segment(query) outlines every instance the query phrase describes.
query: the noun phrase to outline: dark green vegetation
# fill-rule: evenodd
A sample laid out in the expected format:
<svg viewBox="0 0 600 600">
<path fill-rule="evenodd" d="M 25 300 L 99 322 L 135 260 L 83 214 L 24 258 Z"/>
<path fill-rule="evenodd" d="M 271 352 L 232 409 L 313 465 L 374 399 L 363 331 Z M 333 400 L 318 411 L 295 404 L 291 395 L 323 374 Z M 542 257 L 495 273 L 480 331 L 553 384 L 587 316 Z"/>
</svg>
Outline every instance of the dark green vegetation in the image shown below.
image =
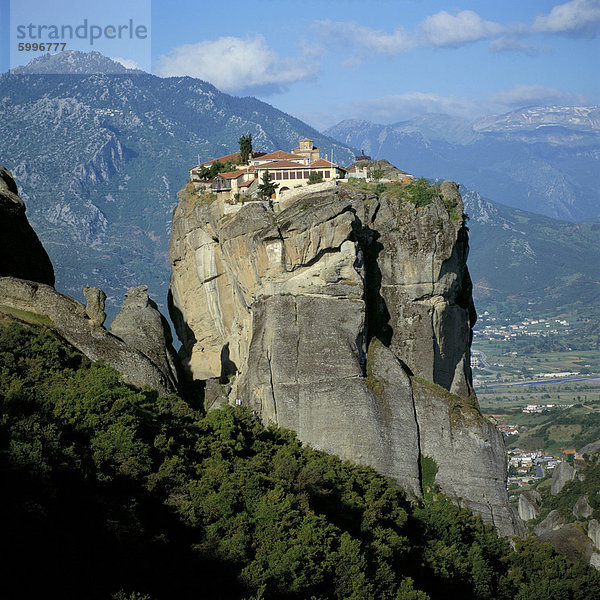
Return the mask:
<svg viewBox="0 0 600 600">
<path fill-rule="evenodd" d="M 435 490 L 434 485 L 435 480 L 438 470 L 438 466 L 433 458 L 422 455 L 420 457 L 420 476 L 423 492 L 426 499 L 431 499 L 433 491 Z"/>
<path fill-rule="evenodd" d="M 266 199 L 270 199 L 276 192 L 277 187 L 279 187 L 279 183 L 274 183 L 270 174 L 268 170 L 263 173 L 261 181 L 257 189 L 259 197 Z"/>
<path fill-rule="evenodd" d="M 457 201 L 449 198 L 445 198 L 441 192 L 440 185 L 430 183 L 426 178 L 421 178 L 411 183 L 400 183 L 395 181 L 390 183 L 379 182 L 377 178 L 373 178 L 371 174 L 373 181 L 350 177 L 347 184 L 378 196 L 385 194 L 399 201 L 409 202 L 418 208 L 425 207 L 432 203 L 435 197 L 440 197 L 449 213 L 451 222 L 455 222 L 462 218 L 469 218 L 466 216 L 457 212 Z M 372 171 L 381 173 L 381 169 L 376 169 Z M 391 176 L 395 176 L 394 172 Z"/>
<path fill-rule="evenodd" d="M 598 453 L 591 456 L 585 455 L 585 462 L 578 461 L 578 476 L 566 483 L 560 492 L 554 495 L 550 493 L 549 478 L 539 481 L 533 486 L 541 495 L 539 516 L 530 521 L 529 525 L 534 526 L 543 521 L 552 510 L 557 510 L 567 524 L 575 522 L 582 526 L 583 531 L 587 531 L 587 523 L 592 519 L 600 520 L 600 463 L 597 463 Z M 580 514 L 575 515 L 573 510 L 577 502 L 582 496 L 586 497 L 588 506 L 593 510 L 586 518 Z"/>
<path fill-rule="evenodd" d="M 308 182 L 310 185 L 320 183 L 323 181 L 323 177 L 317 172 L 312 171 L 309 173 L 309 177 Z"/>
<path fill-rule="evenodd" d="M 210 180 L 220 173 L 224 173 L 236 170 L 242 165 L 228 160 L 224 164 L 217 160 L 212 163 L 210 167 L 203 166 L 198 172 L 198 176 L 200 179 L 205 181 Z"/>
<path fill-rule="evenodd" d="M 0 94 L 4 113 L 0 125 L 0 153 L 3 165 L 12 171 L 28 207 L 28 218 L 48 252 L 58 274 L 57 289 L 82 300 L 83 285 L 97 285 L 107 292 L 107 313 L 112 317 L 127 288 L 147 283 L 151 295 L 164 310 L 169 280 L 168 246 L 172 211 L 177 201 L 176 194 L 189 176 L 189 169 L 201 162 L 237 151 L 240 135 L 251 136 L 255 151 L 291 150 L 301 138 L 310 137 L 324 153 L 334 153 L 344 165 L 353 155 L 347 148 L 324 136 L 301 121 L 251 97 L 239 98 L 224 94 L 208 83 L 187 77 L 161 78 L 149 74 L 27 75 L 27 67 L 18 75 L 0 75 Z M 73 52 L 63 66 L 84 73 L 91 56 Z M 102 59 L 113 68 L 115 63 L 97 54 L 93 67 Z"/>
<path fill-rule="evenodd" d="M 600 574 L 580 563 L 573 564 L 531 540 L 516 543 L 516 552 L 489 527 L 435 492 L 425 504 L 410 504 L 397 485 L 370 469 L 343 462 L 332 456 L 303 447 L 291 432 L 262 426 L 241 409 L 217 410 L 204 415 L 175 396 L 159 398 L 153 392 L 135 390 L 121 383 L 117 373 L 102 364 L 93 364 L 45 330 L 4 322 L 0 327 L 0 456 L 3 479 L 1 516 L 5 598 L 184 598 L 381 599 L 423 600 L 440 598 L 515 599 L 588 599 L 600 596 Z M 431 469 L 424 468 L 424 479 L 431 480 Z"/>
<path fill-rule="evenodd" d="M 413 204 L 418 208 L 428 206 L 433 200 L 437 196 L 441 198 L 449 212 L 452 222 L 457 221 L 462 215 L 459 216 L 455 209 L 457 205 L 456 201 L 448 200 L 444 198 L 440 190 L 440 185 L 436 184 L 432 185 L 427 179 L 421 178 L 412 183 L 401 183 L 397 182 L 387 183 L 378 182 L 376 178 L 374 181 L 367 181 L 363 179 L 351 177 L 348 180 L 348 185 L 379 196 L 384 193 L 393 198 L 409 202 Z"/>
<path fill-rule="evenodd" d="M 252 145 L 252 134 L 242 135 L 238 140 L 240 151 L 240 159 L 243 164 L 247 164 L 253 150 Z"/>
<path fill-rule="evenodd" d="M 412 203 L 418 207 L 428 206 L 436 195 L 440 195 L 440 190 L 438 185 L 433 186 L 424 178 L 420 178 L 414 183 L 408 184 L 401 186 L 400 191 L 402 198 Z"/>
</svg>

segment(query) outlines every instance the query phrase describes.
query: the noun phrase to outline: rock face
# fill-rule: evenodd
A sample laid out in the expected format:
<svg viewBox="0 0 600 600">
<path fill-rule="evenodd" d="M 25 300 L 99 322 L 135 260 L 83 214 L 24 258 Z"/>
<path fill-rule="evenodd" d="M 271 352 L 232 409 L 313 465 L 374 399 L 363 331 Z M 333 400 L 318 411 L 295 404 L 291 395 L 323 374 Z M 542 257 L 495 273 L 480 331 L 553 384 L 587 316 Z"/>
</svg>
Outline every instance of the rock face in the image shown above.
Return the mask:
<svg viewBox="0 0 600 600">
<path fill-rule="evenodd" d="M 573 513 L 576 517 L 580 517 L 587 518 L 591 516 L 593 512 L 593 508 L 589 504 L 587 495 L 583 495 L 578 499 L 573 508 Z"/>
<path fill-rule="evenodd" d="M 26 210 L 25 204 L 18 195 L 17 187 L 11 174 L 6 168 L 0 166 L 0 276 L 10 276 L 39 282 L 54 286 L 54 272 L 50 259 L 36 234 L 30 225 L 25 214 Z"/>
<path fill-rule="evenodd" d="M 576 525 L 572 523 L 565 523 L 565 519 L 558 510 L 552 510 L 545 519 L 541 523 L 537 524 L 534 530 L 540 541 L 548 542 L 559 552 L 565 554 L 571 561 L 583 560 L 595 566 L 593 538 L 588 529 L 588 536 Z"/>
<path fill-rule="evenodd" d="M 110 332 L 124 341 L 131 347 L 137 349 L 149 358 L 167 377 L 172 388 L 176 390 L 178 383 L 177 356 L 172 344 L 172 337 L 169 325 L 158 309 L 157 305 L 148 297 L 147 286 L 139 286 L 128 291 L 124 299 L 122 309 L 115 317 L 111 323 Z"/>
<path fill-rule="evenodd" d="M 462 219 L 462 203 L 455 184 L 446 181 L 429 205 L 417 208 L 398 188 L 378 197 L 348 186 L 296 195 L 283 211 L 276 213 L 259 203 L 249 203 L 235 213 L 224 215 L 217 202 L 209 203 L 193 196 L 182 197 L 174 215 L 170 251 L 172 266 L 170 312 L 183 345 L 180 352 L 190 375 L 196 379 L 230 381 L 229 402 L 247 405 L 264 419 L 294 430 L 311 446 L 372 467 L 394 478 L 415 496 L 421 493 L 419 460 L 423 455 L 434 459 L 438 466 L 436 482 L 443 491 L 482 514 L 504 534 L 521 533 L 522 524 L 507 502 L 504 446 L 500 433 L 481 416 L 473 393 L 470 368 L 470 341 L 475 315 L 471 299 L 471 284 L 466 266 L 468 239 Z"/>
<path fill-rule="evenodd" d="M 591 561 L 593 554 L 593 545 L 590 540 L 575 524 L 569 523 L 557 529 L 542 531 L 538 537 L 539 541 L 550 543 L 557 551 L 563 554 L 572 561 L 583 560 L 587 562 Z"/>
<path fill-rule="evenodd" d="M 592 541 L 596 550 L 600 550 L 600 525 L 596 519 L 591 519 L 588 524 L 588 531 L 587 529 L 588 536 Z"/>
<path fill-rule="evenodd" d="M 574 478 L 576 473 L 575 469 L 569 464 L 563 461 L 559 466 L 554 468 L 551 484 L 551 494 L 558 494 L 566 484 Z"/>
<path fill-rule="evenodd" d="M 476 317 L 471 295 L 472 287 L 466 264 L 468 252 L 468 236 L 462 222 L 462 203 L 456 183 L 444 182 L 440 188 L 445 202 L 434 202 L 418 210 L 409 202 L 399 202 L 384 195 L 371 227 L 379 234 L 372 245 L 381 275 L 381 294 L 383 306 L 379 310 L 379 314 L 389 313 L 389 322 L 382 325 L 381 337 L 388 340 L 395 355 L 401 358 L 413 373 L 437 384 L 460 396 L 467 396 L 473 392 L 470 365 L 470 347 L 473 327 Z"/>
<path fill-rule="evenodd" d="M 413 396 L 420 437 L 420 454 L 434 459 L 439 469 L 436 480 L 442 491 L 451 497 L 463 499 L 465 505 L 481 515 L 485 521 L 494 523 L 500 532 L 507 535 L 522 534 L 524 529 L 516 511 L 509 506 L 506 497 L 505 450 L 501 435 L 493 425 L 482 418 L 474 397 L 466 399 L 453 395 L 435 385 L 420 379 L 413 379 Z"/>
<path fill-rule="evenodd" d="M 552 510 L 544 520 L 535 527 L 534 531 L 538 536 L 550 531 L 556 531 L 562 528 L 565 523 L 565 520 L 558 510 Z"/>
<path fill-rule="evenodd" d="M 519 503 L 518 508 L 520 517 L 524 522 L 536 518 L 539 513 L 539 503 L 541 499 L 540 493 L 534 490 L 530 492 L 526 491 L 521 493 L 519 496 Z"/>
<path fill-rule="evenodd" d="M 35 316 L 42 316 L 55 331 L 92 360 L 103 360 L 121 373 L 125 382 L 141 387 L 147 385 L 163 394 L 175 391 L 175 387 L 159 366 L 146 355 L 105 330 L 99 323 L 98 319 L 90 318 L 84 305 L 70 297 L 59 293 L 52 286 L 10 277 L 0 277 L 0 304 L 9 309 L 31 312 Z"/>
<path fill-rule="evenodd" d="M 106 318 L 105 307 L 106 294 L 100 289 L 95 287 L 85 286 L 84 289 L 84 296 L 87 302 L 85 310 L 86 314 L 91 321 L 99 326 L 103 325 Z"/>
</svg>

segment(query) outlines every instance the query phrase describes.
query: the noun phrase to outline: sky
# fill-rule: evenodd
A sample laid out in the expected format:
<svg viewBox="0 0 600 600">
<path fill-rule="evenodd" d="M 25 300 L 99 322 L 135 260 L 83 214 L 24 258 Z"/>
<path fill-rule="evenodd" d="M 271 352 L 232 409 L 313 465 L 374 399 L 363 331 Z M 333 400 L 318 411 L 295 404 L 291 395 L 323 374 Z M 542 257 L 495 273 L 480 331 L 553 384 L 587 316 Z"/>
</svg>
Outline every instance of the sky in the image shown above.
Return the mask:
<svg viewBox="0 0 600 600">
<path fill-rule="evenodd" d="M 572 0 L 564 3 L 551 0 L 458 0 L 451 2 L 412 0 L 306 0 L 302 3 L 285 0 L 263 0 L 215 2 L 133 0 L 129 2 L 105 0 L 100 4 L 70 0 L 55 0 L 51 3 L 35 0 L 0 0 L 0 66 L 3 72 L 34 57 L 31 53 L 16 51 L 16 24 L 82 22 L 86 17 L 90 26 L 129 23 L 129 18 L 144 25 L 147 35 L 135 39 L 109 40 L 69 40 L 70 49 L 96 49 L 131 66 L 136 65 L 159 76 L 193 76 L 210 82 L 222 91 L 239 96 L 255 96 L 321 130 L 349 117 L 382 123 L 392 123 L 428 113 L 444 113 L 469 119 L 538 104 L 600 105 L 600 0 Z M 11 35 L 6 35 L 8 13 Z"/>
</svg>

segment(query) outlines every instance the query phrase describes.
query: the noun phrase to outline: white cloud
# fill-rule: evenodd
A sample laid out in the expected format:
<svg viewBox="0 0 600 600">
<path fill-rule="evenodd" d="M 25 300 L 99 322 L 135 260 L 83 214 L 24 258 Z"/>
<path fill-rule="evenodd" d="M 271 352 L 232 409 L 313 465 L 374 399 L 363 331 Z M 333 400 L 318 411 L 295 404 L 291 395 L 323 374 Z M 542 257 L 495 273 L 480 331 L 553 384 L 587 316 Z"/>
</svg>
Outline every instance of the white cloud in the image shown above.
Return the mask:
<svg viewBox="0 0 600 600">
<path fill-rule="evenodd" d="M 314 24 L 325 43 L 335 43 L 346 46 L 349 50 L 350 57 L 346 64 L 351 64 L 362 61 L 366 52 L 388 55 L 402 54 L 418 47 L 455 47 L 485 39 L 492 39 L 507 31 L 505 27 L 490 21 L 486 21 L 473 11 L 465 10 L 453 15 L 446 11 L 442 11 L 426 18 L 412 33 L 400 27 L 390 33 L 369 28 L 352 21 L 344 22 L 320 21 Z"/>
<path fill-rule="evenodd" d="M 268 47 L 262 34 L 252 38 L 222 37 L 212 41 L 207 41 L 179 46 L 166 55 L 160 56 L 155 66 L 154 72 L 160 76 L 190 76 L 208 81 L 220 89 L 229 92 L 273 93 L 284 89 L 290 84 L 314 76 L 318 70 L 318 64 L 314 56 L 306 51 L 300 58 L 282 58 Z"/>
<path fill-rule="evenodd" d="M 350 65 L 362 62 L 368 53 L 395 55 L 407 52 L 420 47 L 454 48 L 480 41 L 489 41 L 489 52 L 518 52 L 533 56 L 549 51 L 547 46 L 542 47 L 527 43 L 526 38 L 538 33 L 594 36 L 600 28 L 600 0 L 572 0 L 566 3 L 557 5 L 546 15 L 538 15 L 532 23 L 515 22 L 506 25 L 486 20 L 473 10 L 462 10 L 452 13 L 445 10 L 426 17 L 412 32 L 399 27 L 390 32 L 370 28 L 353 21 L 342 22 L 318 21 L 315 25 L 325 43 L 343 45 L 348 49 L 349 58 L 345 64 Z"/>
<path fill-rule="evenodd" d="M 119 63 L 123 66 L 129 69 L 137 69 L 142 70 L 142 67 L 135 61 L 131 59 L 120 57 L 111 57 L 111 61 L 112 60 Z"/>
<path fill-rule="evenodd" d="M 504 29 L 500 24 L 483 20 L 478 14 L 470 10 L 463 10 L 454 15 L 446 11 L 442 11 L 426 18 L 419 27 L 427 45 L 436 46 L 458 46 L 468 43 L 492 38 L 502 33 Z"/>
<path fill-rule="evenodd" d="M 404 52 L 413 48 L 416 44 L 414 38 L 401 28 L 397 28 L 393 33 L 387 33 L 363 26 L 355 22 L 334 22 L 326 20 L 316 22 L 315 26 L 328 41 L 334 40 L 343 44 L 351 43 L 350 52 L 358 48 L 382 54 L 392 55 Z"/>
<path fill-rule="evenodd" d="M 538 33 L 563 33 L 573 35 L 588 35 L 592 36 L 596 34 L 600 25 L 600 0 L 574 0 L 556 6 L 546 15 L 540 15 L 535 18 L 531 31 Z"/>
<path fill-rule="evenodd" d="M 500 111 L 528 106 L 541 105 L 584 105 L 589 103 L 589 99 L 581 95 L 562 91 L 555 88 L 551 88 L 539 85 L 519 85 L 512 88 L 500 91 L 489 97 L 489 102 L 494 111 Z"/>
</svg>

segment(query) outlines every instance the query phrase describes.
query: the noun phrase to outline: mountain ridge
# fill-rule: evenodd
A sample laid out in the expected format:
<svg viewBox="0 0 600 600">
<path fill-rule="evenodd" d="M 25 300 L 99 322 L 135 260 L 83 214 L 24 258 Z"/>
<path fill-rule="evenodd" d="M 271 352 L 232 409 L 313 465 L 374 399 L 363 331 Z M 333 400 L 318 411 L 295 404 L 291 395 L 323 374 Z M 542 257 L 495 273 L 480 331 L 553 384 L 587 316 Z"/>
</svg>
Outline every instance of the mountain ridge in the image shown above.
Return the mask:
<svg viewBox="0 0 600 600">
<path fill-rule="evenodd" d="M 59 74 L 78 74 L 82 75 L 99 74 L 141 74 L 146 72 L 140 69 L 134 69 L 126 67 L 117 60 L 107 57 L 96 51 L 85 53 L 73 50 L 66 50 L 54 54 L 48 53 L 34 58 L 26 65 L 22 65 L 10 70 L 8 75 L 19 75 L 36 74 L 40 75 Z"/>
<path fill-rule="evenodd" d="M 521 310 L 582 310 L 587 302 L 591 308 L 596 304 L 600 293 L 597 275 L 597 266 L 600 262 L 600 224 L 593 222 L 578 222 L 563 221 L 489 201 L 477 192 L 461 186 L 466 211 L 470 217 L 469 224 L 471 250 L 469 264 L 474 284 L 474 297 L 482 311 L 500 305 L 517 307 Z"/>
</svg>

